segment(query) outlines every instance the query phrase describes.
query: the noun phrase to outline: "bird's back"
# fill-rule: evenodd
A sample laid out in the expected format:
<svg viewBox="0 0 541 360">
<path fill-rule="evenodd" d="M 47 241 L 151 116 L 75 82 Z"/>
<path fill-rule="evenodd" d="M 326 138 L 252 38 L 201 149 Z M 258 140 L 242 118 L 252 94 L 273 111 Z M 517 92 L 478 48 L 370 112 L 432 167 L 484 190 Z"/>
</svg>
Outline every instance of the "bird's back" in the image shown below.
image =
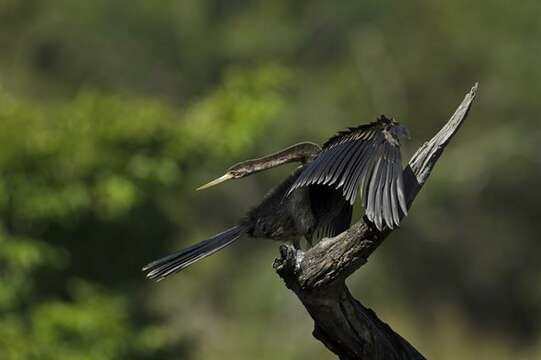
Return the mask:
<svg viewBox="0 0 541 360">
<path fill-rule="evenodd" d="M 290 188 L 301 172 L 303 168 L 299 168 L 291 175 L 267 194 L 259 205 L 248 212 L 243 222 L 249 226 L 248 232 L 251 236 L 261 238 L 267 238 L 282 241 L 294 241 L 308 232 L 314 227 L 315 221 L 310 204 L 309 189 L 299 189 L 287 195 Z"/>
</svg>

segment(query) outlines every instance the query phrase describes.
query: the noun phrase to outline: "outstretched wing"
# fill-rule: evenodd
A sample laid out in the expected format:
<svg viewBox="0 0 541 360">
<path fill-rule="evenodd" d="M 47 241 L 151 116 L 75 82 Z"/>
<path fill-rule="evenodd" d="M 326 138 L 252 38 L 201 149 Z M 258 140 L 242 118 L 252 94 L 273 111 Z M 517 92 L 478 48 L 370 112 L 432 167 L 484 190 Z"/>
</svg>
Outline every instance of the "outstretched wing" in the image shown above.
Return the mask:
<svg viewBox="0 0 541 360">
<path fill-rule="evenodd" d="M 398 226 L 402 217 L 407 214 L 407 210 L 404 192 L 400 151 L 398 139 L 391 133 L 391 129 L 379 121 L 344 131 L 339 133 L 327 141 L 318 157 L 308 164 L 292 186 L 290 192 L 299 187 L 314 185 L 327 185 L 341 190 L 346 200 L 353 204 L 360 191 L 366 216 L 378 229 L 382 229 L 384 224 L 391 229 Z"/>
</svg>

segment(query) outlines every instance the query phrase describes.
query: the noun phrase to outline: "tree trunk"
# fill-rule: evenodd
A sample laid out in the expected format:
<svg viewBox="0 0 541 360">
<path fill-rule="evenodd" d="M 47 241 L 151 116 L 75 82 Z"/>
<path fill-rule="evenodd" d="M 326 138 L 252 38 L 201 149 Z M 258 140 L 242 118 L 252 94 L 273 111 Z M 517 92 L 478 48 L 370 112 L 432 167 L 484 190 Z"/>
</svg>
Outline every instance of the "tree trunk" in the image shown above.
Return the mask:
<svg viewBox="0 0 541 360">
<path fill-rule="evenodd" d="M 345 283 L 346 278 L 366 263 L 368 258 L 377 248 L 392 230 L 386 229 L 379 231 L 364 217 L 346 231 L 336 237 L 323 240 L 305 252 L 286 245 L 280 246 L 280 257 L 275 260 L 274 267 L 289 289 L 294 292 L 303 304 L 315 323 L 313 335 L 342 360 L 359 359 L 367 360 L 386 359 L 425 359 L 422 355 L 409 343 L 376 316 L 373 311 L 365 307 L 351 295 Z M 445 148 L 464 121 L 476 94 L 477 83 L 466 96 L 448 122 L 431 140 L 423 144 L 412 157 L 404 171 L 404 181 L 408 208 L 410 208 L 416 196 L 428 178 L 434 166 Z"/>
</svg>

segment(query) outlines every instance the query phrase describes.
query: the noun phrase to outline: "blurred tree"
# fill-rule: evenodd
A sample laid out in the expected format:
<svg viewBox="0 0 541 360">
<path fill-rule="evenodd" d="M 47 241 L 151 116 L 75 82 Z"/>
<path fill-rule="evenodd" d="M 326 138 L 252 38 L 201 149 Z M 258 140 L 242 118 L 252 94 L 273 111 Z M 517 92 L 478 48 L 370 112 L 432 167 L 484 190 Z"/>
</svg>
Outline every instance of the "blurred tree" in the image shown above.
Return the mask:
<svg viewBox="0 0 541 360">
<path fill-rule="evenodd" d="M 228 157 L 239 152 L 253 141 L 253 137 L 281 108 L 281 92 L 288 80 L 288 73 L 280 67 L 267 66 L 253 70 L 229 71 L 223 85 L 182 112 L 157 101 L 100 95 L 86 91 L 67 103 L 50 105 L 15 98 L 3 91 L 0 95 L 0 170 L 0 212 L 1 216 L 0 253 L 2 278 L 7 280 L 0 285 L 0 357 L 4 359 L 74 359 L 163 358 L 165 351 L 172 351 L 177 341 L 168 337 L 162 328 L 143 322 L 145 312 L 137 298 L 125 295 L 133 290 L 134 273 L 150 258 L 146 242 L 153 241 L 152 252 L 160 253 L 174 229 L 162 204 L 164 197 L 190 183 L 188 168 L 202 159 L 209 161 Z"/>
</svg>

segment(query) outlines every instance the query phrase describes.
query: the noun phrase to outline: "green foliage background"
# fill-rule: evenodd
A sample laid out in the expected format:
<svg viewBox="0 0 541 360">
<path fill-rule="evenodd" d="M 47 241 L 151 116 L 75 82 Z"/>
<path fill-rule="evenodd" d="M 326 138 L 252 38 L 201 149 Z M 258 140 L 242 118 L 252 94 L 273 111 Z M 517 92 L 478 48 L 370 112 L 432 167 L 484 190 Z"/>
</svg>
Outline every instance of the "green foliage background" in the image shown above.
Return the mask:
<svg viewBox="0 0 541 360">
<path fill-rule="evenodd" d="M 474 82 L 481 82 L 478 99 L 464 128 L 445 154 L 402 228 L 385 243 L 365 268 L 350 279 L 354 293 L 428 357 L 442 359 L 535 359 L 541 357 L 541 245 L 538 232 L 541 168 L 540 71 L 541 6 L 538 1 L 390 1 L 239 1 L 197 0 L 131 1 L 3 0 L 0 4 L 0 359 L 333 359 L 332 355 L 311 337 L 311 319 L 270 268 L 278 245 L 246 240 L 161 284 L 147 283 L 139 269 L 144 263 L 228 227 L 293 168 L 286 167 L 197 194 L 192 190 L 238 160 L 263 155 L 302 140 L 323 141 L 340 128 L 370 121 L 382 112 L 396 117 L 409 127 L 414 139 L 405 148 L 405 157 L 442 125 Z"/>
</svg>

